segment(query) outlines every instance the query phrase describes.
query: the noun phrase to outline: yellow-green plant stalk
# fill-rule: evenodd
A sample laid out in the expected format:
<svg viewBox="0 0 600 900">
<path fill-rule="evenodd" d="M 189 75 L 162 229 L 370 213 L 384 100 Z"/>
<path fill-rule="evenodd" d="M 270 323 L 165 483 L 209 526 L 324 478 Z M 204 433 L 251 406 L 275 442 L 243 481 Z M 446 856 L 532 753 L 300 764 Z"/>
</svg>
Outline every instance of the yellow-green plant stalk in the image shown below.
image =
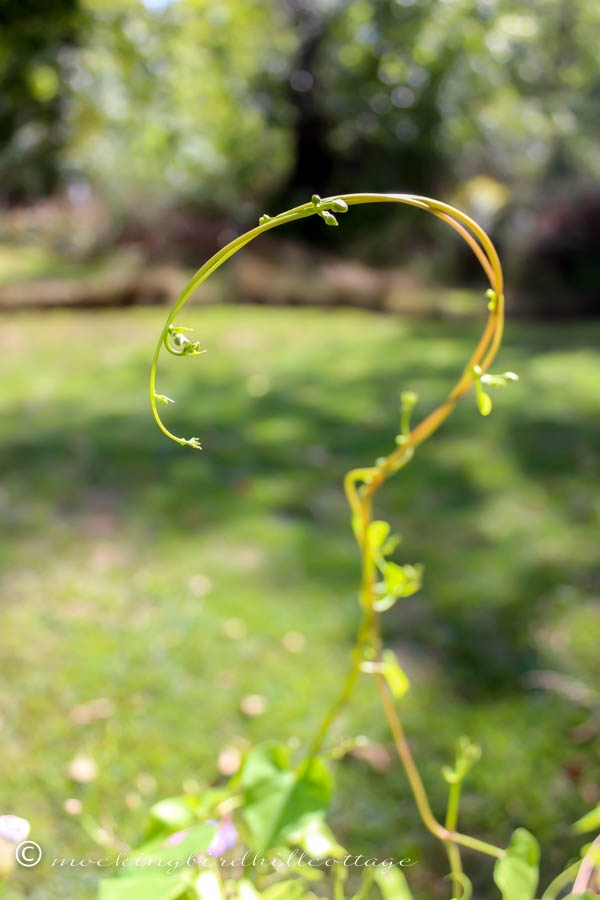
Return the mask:
<svg viewBox="0 0 600 900">
<path fill-rule="evenodd" d="M 353 469 L 345 476 L 344 485 L 352 517 L 352 526 L 362 558 L 362 573 L 359 595 L 362 617 L 349 671 L 341 692 L 319 728 L 306 756 L 304 766 L 320 751 L 333 721 L 351 697 L 360 672 L 374 674 L 383 709 L 423 823 L 446 846 L 450 863 L 454 897 L 467 897 L 467 880 L 462 871 L 459 844 L 500 859 L 504 850 L 457 831 L 458 803 L 464 766 L 457 761 L 456 777 L 450 779 L 449 805 L 444 826 L 434 816 L 422 781 L 398 717 L 395 702 L 408 687 L 408 682 L 391 651 L 381 651 L 380 616 L 401 597 L 409 596 L 421 587 L 422 568 L 414 565 L 400 565 L 388 559 L 395 547 L 388 523 L 375 519 L 373 513 L 374 496 L 385 482 L 411 460 L 417 448 L 439 428 L 467 392 L 475 386 L 479 411 L 486 416 L 491 410 L 491 400 L 484 387 L 502 386 L 517 378 L 512 372 L 491 376 L 488 371 L 502 341 L 504 318 L 503 273 L 496 249 L 486 232 L 468 215 L 441 201 L 410 194 L 357 193 L 325 198 L 313 195 L 311 201 L 273 217 L 264 214 L 257 226 L 229 243 L 209 259 L 193 276 L 170 311 L 157 343 L 150 374 L 150 395 L 153 412 L 160 429 L 170 438 L 180 444 L 200 449 L 199 437 L 178 437 L 166 427 L 158 412 L 157 403 L 169 404 L 170 398 L 156 393 L 157 366 L 162 348 L 177 356 L 196 355 L 204 351 L 186 335 L 188 329 L 174 324 L 178 315 L 200 285 L 239 250 L 267 231 L 309 216 L 318 216 L 329 226 L 338 226 L 336 215 L 345 213 L 353 206 L 372 203 L 399 203 L 435 215 L 454 229 L 473 251 L 489 283 L 486 294 L 487 318 L 481 336 L 457 381 L 442 404 L 415 425 L 410 424 L 418 397 L 409 390 L 402 394 L 401 427 L 391 450 L 372 464 Z"/>
</svg>

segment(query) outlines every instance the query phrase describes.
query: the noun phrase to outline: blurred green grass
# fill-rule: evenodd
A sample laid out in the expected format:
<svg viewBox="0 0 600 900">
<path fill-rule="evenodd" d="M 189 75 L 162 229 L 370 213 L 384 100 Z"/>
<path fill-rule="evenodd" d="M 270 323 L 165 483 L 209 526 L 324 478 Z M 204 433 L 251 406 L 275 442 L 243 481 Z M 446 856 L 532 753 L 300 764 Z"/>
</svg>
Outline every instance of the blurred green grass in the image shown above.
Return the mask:
<svg viewBox="0 0 600 900">
<path fill-rule="evenodd" d="M 346 469 L 370 461 L 391 447 L 398 428 L 400 390 L 410 388 L 420 392 L 419 415 L 443 398 L 477 338 L 478 324 L 414 321 L 359 312 L 215 307 L 183 316 L 210 352 L 199 359 L 163 360 L 157 388 L 178 401 L 164 415 L 179 434 L 202 436 L 203 453 L 187 452 L 164 439 L 150 419 L 145 379 L 163 311 L 139 309 L 95 314 L 58 312 L 1 317 L 3 596 L 0 645 L 0 703 L 3 768 L 0 809 L 28 817 L 46 858 L 38 868 L 19 872 L 20 897 L 92 898 L 97 872 L 52 870 L 51 858 L 91 856 L 96 849 L 77 821 L 62 811 L 65 798 L 74 796 L 108 830 L 136 842 L 150 801 L 179 791 L 184 779 L 213 780 L 218 749 L 237 739 L 309 738 L 332 699 L 346 666 L 357 622 L 356 587 L 359 569 L 341 484 Z M 539 668 L 560 671 L 594 688 L 598 675 L 598 450 L 600 434 L 600 325 L 510 323 L 496 370 L 514 369 L 520 384 L 494 394 L 495 412 L 483 421 L 469 396 L 448 423 L 382 493 L 378 508 L 405 537 L 395 558 L 426 563 L 425 589 L 385 615 L 385 640 L 398 651 L 414 686 L 404 702 L 404 719 L 437 811 L 442 814 L 445 791 L 439 772 L 463 732 L 482 743 L 484 754 L 465 791 L 462 828 L 503 843 L 520 823 L 553 848 L 545 854 L 546 869 L 556 871 L 575 849 L 568 825 L 598 799 L 600 735 L 575 744 L 571 733 L 590 713 L 561 697 L 527 688 L 526 674 Z M 378 776 L 361 761 L 340 764 L 333 824 L 353 851 L 418 857 L 410 876 L 423 897 L 447 896 L 444 857 L 419 824 L 400 768 Z M 372 685 L 366 680 L 335 732 L 389 742 Z M 113 714 L 84 725 L 70 719 L 71 709 L 99 696 L 113 701 Z M 70 780 L 66 766 L 77 753 L 89 754 L 99 765 L 99 777 L 84 787 Z M 488 862 L 465 855 L 480 899 L 492 898 Z M 239 701 L 251 692 L 265 695 L 269 711 L 258 718 L 243 717 Z M 303 652 L 287 652 L 281 638 L 292 629 L 306 636 Z M 243 620 L 247 635 L 234 641 L 222 632 L 231 617 Z"/>
</svg>

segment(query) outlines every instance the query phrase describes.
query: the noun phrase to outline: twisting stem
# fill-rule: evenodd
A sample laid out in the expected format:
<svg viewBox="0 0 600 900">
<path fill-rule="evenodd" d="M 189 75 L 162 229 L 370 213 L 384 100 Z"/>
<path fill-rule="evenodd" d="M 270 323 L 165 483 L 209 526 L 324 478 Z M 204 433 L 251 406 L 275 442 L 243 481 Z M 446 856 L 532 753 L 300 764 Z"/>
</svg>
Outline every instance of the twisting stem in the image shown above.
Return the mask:
<svg viewBox="0 0 600 900">
<path fill-rule="evenodd" d="M 542 896 L 542 900 L 555 900 L 559 893 L 564 888 L 569 884 L 574 881 L 581 863 L 577 862 L 570 865 L 567 869 L 556 876 L 544 892 Z"/>
<path fill-rule="evenodd" d="M 319 753 L 329 730 L 332 724 L 351 698 L 360 670 L 360 665 L 363 659 L 365 649 L 368 645 L 369 640 L 370 622 L 369 610 L 364 609 L 363 616 L 357 643 L 353 650 L 352 661 L 349 672 L 340 695 L 326 715 L 311 745 L 306 758 L 311 759 Z"/>
<path fill-rule="evenodd" d="M 463 372 L 446 400 L 409 432 L 408 414 L 402 422 L 402 439 L 394 450 L 372 467 L 355 469 L 346 476 L 344 485 L 352 513 L 354 533 L 362 553 L 362 575 L 360 591 L 362 619 L 350 669 L 341 694 L 325 717 L 310 748 L 306 763 L 320 751 L 330 727 L 353 693 L 365 654 L 377 657 L 381 643 L 375 591 L 376 568 L 373 549 L 368 538 L 369 525 L 372 521 L 372 498 L 383 483 L 409 461 L 415 449 L 437 430 L 474 383 L 474 368 L 482 374 L 493 361 L 502 339 L 504 308 L 502 269 L 497 253 L 488 235 L 473 219 L 449 205 L 433 199 L 409 194 L 387 194 L 363 193 L 321 199 L 315 194 L 311 201 L 274 217 L 262 216 L 258 227 L 235 239 L 219 251 L 200 268 L 186 286 L 167 318 L 156 347 L 150 372 L 150 394 L 153 413 L 160 428 L 166 435 L 182 445 L 200 446 L 197 438 L 185 439 L 175 436 L 163 425 L 157 410 L 156 399 L 169 402 L 155 393 L 156 370 L 161 350 L 166 344 L 175 318 L 199 286 L 228 259 L 255 238 L 273 228 L 317 213 L 329 224 L 338 224 L 332 211 L 345 212 L 349 206 L 372 203 L 401 203 L 427 211 L 453 227 L 469 246 L 482 266 L 491 286 L 490 313 L 484 331 Z M 462 885 L 462 866 L 457 844 L 497 857 L 502 857 L 504 850 L 456 831 L 459 787 L 451 787 L 445 828 L 433 815 L 425 789 L 382 674 L 376 673 L 377 685 L 398 753 L 407 775 L 421 818 L 428 829 L 446 845 L 451 866 L 454 889 Z M 593 869 L 586 875 L 590 862 L 585 859 L 577 879 L 587 885 Z"/>
<path fill-rule="evenodd" d="M 376 680 L 384 711 L 390 727 L 398 755 L 406 773 L 421 819 L 430 832 L 443 842 L 453 842 L 497 858 L 501 857 L 505 854 L 502 849 L 476 838 L 462 834 L 452 829 L 447 829 L 438 822 L 431 809 L 425 789 L 385 682 L 383 676 L 376 674 Z"/>
<path fill-rule="evenodd" d="M 340 202 L 344 207 L 372 203 L 400 203 L 425 210 L 451 225 L 469 245 L 480 262 L 498 299 L 497 305 L 490 317 L 494 341 L 480 368 L 485 369 L 493 357 L 501 339 L 501 306 L 503 283 L 502 269 L 494 246 L 485 232 L 473 219 L 451 206 L 431 198 L 407 194 L 388 194 L 366 193 L 341 195 L 303 204 L 274 217 L 262 219 L 258 226 L 233 240 L 210 258 L 195 274 L 185 287 L 168 316 L 157 343 L 152 362 L 150 377 L 150 398 L 153 414 L 157 423 L 165 435 L 180 444 L 200 447 L 197 440 L 180 438 L 174 434 L 163 424 L 156 406 L 156 374 L 159 357 L 175 318 L 201 284 L 232 256 L 260 235 L 272 229 L 318 213 L 322 215 L 323 210 L 339 209 Z M 413 446 L 425 439 L 451 412 L 456 402 L 472 385 L 471 371 L 468 367 L 448 401 L 422 424 L 427 426 L 414 433 Z"/>
<path fill-rule="evenodd" d="M 461 376 L 445 401 L 410 432 L 403 426 L 405 441 L 374 467 L 353 470 L 346 476 L 345 487 L 358 543 L 362 551 L 362 577 L 360 595 L 363 617 L 352 666 L 341 695 L 325 718 L 309 751 L 309 759 L 320 750 L 329 728 L 352 694 L 356 683 L 364 651 L 370 640 L 372 651 L 377 652 L 380 641 L 376 615 L 373 610 L 375 568 L 366 532 L 372 519 L 372 497 L 384 482 L 411 458 L 413 450 L 438 429 L 473 383 L 473 368 L 479 365 L 483 371 L 492 361 L 500 345 L 503 328 L 503 283 L 502 272 L 496 252 L 485 232 L 472 220 L 450 207 L 425 198 L 411 198 L 426 203 L 428 210 L 451 225 L 464 238 L 479 260 L 495 292 L 495 300 L 483 333 Z M 455 892 L 461 886 L 462 866 L 458 844 L 498 857 L 504 853 L 499 848 L 456 831 L 459 787 L 451 791 L 445 828 L 438 822 L 432 812 L 426 792 L 382 676 L 378 674 L 377 683 L 399 756 L 407 775 L 420 815 L 426 827 L 446 845 Z M 350 204 L 371 202 L 377 195 L 347 195 L 343 198 Z M 393 202 L 400 197 L 376 197 L 383 202 Z M 356 488 L 360 480 L 363 487 Z M 480 243 L 474 239 L 473 231 Z"/>
<path fill-rule="evenodd" d="M 449 832 L 435 818 L 431 809 L 427 795 L 394 707 L 383 676 L 377 674 L 376 681 L 385 714 L 388 721 L 396 749 L 405 771 L 421 818 L 426 827 L 437 837 L 443 841 L 448 840 Z"/>
<path fill-rule="evenodd" d="M 463 874 L 462 862 L 459 849 L 457 845 L 448 841 L 446 844 L 446 850 L 450 866 L 453 891 L 453 897 L 458 897 L 458 891 L 461 890 L 461 897 L 465 894 L 462 880 Z"/>
</svg>

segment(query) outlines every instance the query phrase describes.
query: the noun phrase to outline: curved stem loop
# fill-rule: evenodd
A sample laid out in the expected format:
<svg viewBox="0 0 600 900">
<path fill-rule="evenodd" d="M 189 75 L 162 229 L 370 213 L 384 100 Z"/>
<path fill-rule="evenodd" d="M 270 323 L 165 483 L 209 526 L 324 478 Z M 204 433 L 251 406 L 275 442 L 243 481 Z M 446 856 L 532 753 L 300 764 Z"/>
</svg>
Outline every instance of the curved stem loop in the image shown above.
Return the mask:
<svg viewBox="0 0 600 900">
<path fill-rule="evenodd" d="M 476 371 L 479 378 L 493 361 L 502 340 L 504 315 L 503 275 L 497 252 L 486 232 L 471 218 L 456 208 L 431 198 L 408 194 L 359 193 L 321 199 L 317 194 L 309 202 L 274 217 L 262 216 L 258 226 L 230 242 L 213 256 L 198 270 L 184 289 L 168 316 L 156 346 L 150 374 L 150 396 L 154 416 L 163 433 L 179 444 L 199 447 L 198 438 L 186 439 L 176 436 L 165 427 L 157 411 L 155 385 L 158 360 L 163 346 L 176 355 L 189 355 L 201 351 L 173 326 L 174 320 L 199 286 L 227 260 L 253 240 L 271 229 L 311 215 L 318 215 L 329 225 L 338 225 L 334 213 L 344 213 L 351 206 L 372 203 L 401 203 L 429 212 L 452 227 L 465 241 L 480 263 L 490 285 L 489 314 L 482 335 L 464 369 L 445 401 L 410 431 L 408 417 L 403 420 L 402 435 L 397 446 L 373 466 L 354 469 L 346 475 L 344 485 L 352 516 L 353 529 L 362 554 L 362 575 L 360 591 L 362 619 L 350 668 L 342 691 L 323 720 L 309 751 L 308 760 L 320 751 L 331 726 L 352 695 L 366 652 L 373 658 L 378 656 L 381 642 L 375 590 L 377 570 L 374 552 L 368 537 L 373 497 L 382 484 L 409 461 L 415 449 L 437 430 L 473 385 Z M 458 844 L 495 857 L 501 857 L 505 851 L 481 840 L 456 831 L 458 794 L 451 796 L 445 826 L 441 825 L 434 815 L 383 675 L 377 669 L 376 682 L 384 712 L 423 823 L 447 848 L 455 890 L 464 883 Z M 587 884 L 591 875 L 586 856 L 575 884 Z M 174 338 L 175 348 L 168 342 Z"/>
</svg>

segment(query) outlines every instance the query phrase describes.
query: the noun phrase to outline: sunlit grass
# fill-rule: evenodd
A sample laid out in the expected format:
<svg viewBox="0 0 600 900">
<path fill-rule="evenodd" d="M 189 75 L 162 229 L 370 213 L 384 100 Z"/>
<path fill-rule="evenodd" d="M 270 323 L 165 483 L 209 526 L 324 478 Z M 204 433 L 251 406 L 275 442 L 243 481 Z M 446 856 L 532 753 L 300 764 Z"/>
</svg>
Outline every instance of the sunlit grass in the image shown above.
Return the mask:
<svg viewBox="0 0 600 900">
<path fill-rule="evenodd" d="M 329 702 L 346 663 L 357 619 L 355 595 L 358 564 L 341 485 L 344 471 L 389 449 L 397 432 L 401 389 L 417 389 L 423 414 L 444 396 L 476 337 L 478 325 L 420 322 L 359 313 L 215 307 L 185 314 L 209 353 L 197 359 L 165 360 L 157 388 L 178 401 L 166 412 L 180 433 L 201 435 L 204 452 L 185 451 L 166 441 L 152 423 L 146 393 L 149 359 L 164 314 L 158 310 L 3 317 L 2 343 L 3 595 L 0 646 L 0 701 L 3 768 L 0 810 L 27 816 L 46 855 L 43 865 L 19 875 L 25 897 L 92 898 L 95 872 L 53 871 L 48 860 L 94 854 L 92 839 L 63 810 L 64 799 L 75 796 L 106 829 L 128 841 L 138 840 L 147 805 L 158 795 L 178 792 L 184 779 L 212 780 L 220 747 L 270 737 L 308 739 Z M 445 795 L 439 771 L 462 732 L 483 743 L 484 755 L 466 789 L 463 829 L 502 841 L 521 823 L 555 848 L 545 859 L 558 867 L 569 854 L 568 824 L 598 800 L 597 736 L 575 745 L 571 732 L 590 712 L 561 698 L 526 688 L 525 675 L 551 667 L 595 686 L 599 622 L 597 549 L 600 327 L 589 325 L 509 325 L 498 369 L 515 369 L 522 381 L 494 396 L 495 410 L 481 421 L 472 396 L 388 488 L 381 511 L 405 536 L 396 558 L 426 564 L 425 589 L 387 615 L 386 640 L 399 651 L 414 686 L 404 702 L 406 724 L 439 812 Z M 353 850 L 419 856 L 411 872 L 416 888 L 431 896 L 431 870 L 444 864 L 421 830 L 399 768 L 382 777 L 355 760 L 341 767 L 334 820 Z M 364 733 L 387 744 L 389 740 L 368 680 L 336 730 L 338 735 Z M 96 760 L 100 775 L 87 785 L 75 784 L 66 768 L 80 752 Z M 110 700 L 103 716 L 81 725 L 73 709 L 98 697 Z M 239 707 L 247 694 L 264 695 L 268 712 L 253 719 Z M 300 653 L 287 650 L 290 630 L 306 638 Z M 466 865 L 477 875 L 488 864 L 469 858 Z"/>
</svg>

